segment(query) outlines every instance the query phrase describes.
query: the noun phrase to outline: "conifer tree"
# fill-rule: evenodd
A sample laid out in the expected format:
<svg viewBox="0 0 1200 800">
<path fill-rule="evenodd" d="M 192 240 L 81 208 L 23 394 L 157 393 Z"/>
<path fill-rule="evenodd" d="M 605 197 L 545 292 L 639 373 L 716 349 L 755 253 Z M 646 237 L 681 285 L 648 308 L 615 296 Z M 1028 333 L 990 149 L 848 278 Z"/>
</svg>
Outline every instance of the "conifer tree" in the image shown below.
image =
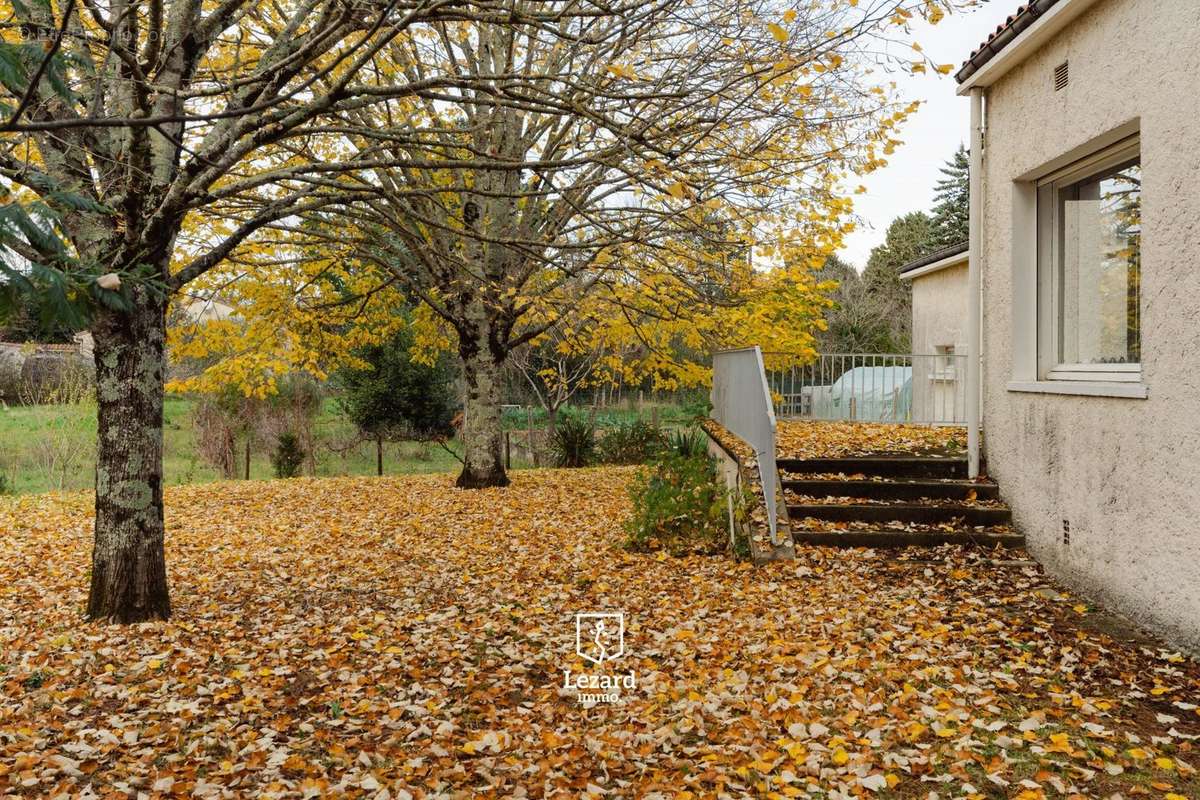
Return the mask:
<svg viewBox="0 0 1200 800">
<path fill-rule="evenodd" d="M 932 232 L 929 244 L 932 250 L 959 244 L 967 241 L 969 233 L 969 153 L 961 144 L 954 154 L 940 170 L 943 176 L 935 185 L 935 202 L 932 212 Z"/>
</svg>

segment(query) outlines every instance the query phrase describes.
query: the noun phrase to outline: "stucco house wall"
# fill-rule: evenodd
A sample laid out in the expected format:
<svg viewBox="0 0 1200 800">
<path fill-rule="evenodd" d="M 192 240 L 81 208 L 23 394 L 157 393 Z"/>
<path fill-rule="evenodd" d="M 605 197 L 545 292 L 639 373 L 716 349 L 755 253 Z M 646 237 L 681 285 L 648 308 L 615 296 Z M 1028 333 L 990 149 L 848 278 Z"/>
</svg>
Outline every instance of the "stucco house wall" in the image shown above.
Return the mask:
<svg viewBox="0 0 1200 800">
<path fill-rule="evenodd" d="M 1101 0 L 987 90 L 983 185 L 983 413 L 988 471 L 997 478 L 1035 557 L 1076 589 L 1193 648 L 1200 648 L 1200 151 L 1200 104 L 1195 91 L 1200 69 L 1200 3 L 1195 0 Z M 1140 132 L 1142 173 L 1141 329 L 1144 400 L 1011 391 L 1010 381 L 1032 379 L 1020 347 L 1037 294 L 1029 279 L 1036 227 L 1031 211 L 1030 174 L 1131 132 Z M 1069 60 L 1069 86 L 1055 92 L 1053 70 Z"/>
<path fill-rule="evenodd" d="M 967 263 L 962 263 L 919 276 L 912 280 L 912 344 L 914 353 L 935 353 L 939 346 L 953 345 L 958 353 L 964 353 L 966 348 L 967 280 Z"/>
<path fill-rule="evenodd" d="M 912 278 L 912 353 L 923 355 L 939 353 L 939 348 L 951 346 L 954 353 L 961 355 L 967 352 L 966 324 L 967 308 L 967 264 L 965 260 L 960 263 Z M 956 359 L 947 365 L 934 358 L 923 358 L 914 363 L 913 412 L 915 420 L 950 420 L 962 418 L 965 404 L 964 377 L 955 367 L 961 359 Z"/>
</svg>

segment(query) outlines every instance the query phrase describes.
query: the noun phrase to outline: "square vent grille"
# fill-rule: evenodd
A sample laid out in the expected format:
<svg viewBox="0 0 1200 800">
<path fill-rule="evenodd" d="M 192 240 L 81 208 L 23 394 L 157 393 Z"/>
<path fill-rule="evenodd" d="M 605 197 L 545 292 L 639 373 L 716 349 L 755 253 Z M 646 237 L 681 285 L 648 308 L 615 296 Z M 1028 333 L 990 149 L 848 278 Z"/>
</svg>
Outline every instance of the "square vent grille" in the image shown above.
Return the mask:
<svg viewBox="0 0 1200 800">
<path fill-rule="evenodd" d="M 1054 69 L 1054 87 L 1055 91 L 1060 91 L 1068 85 L 1069 81 L 1069 62 L 1064 61 Z"/>
</svg>

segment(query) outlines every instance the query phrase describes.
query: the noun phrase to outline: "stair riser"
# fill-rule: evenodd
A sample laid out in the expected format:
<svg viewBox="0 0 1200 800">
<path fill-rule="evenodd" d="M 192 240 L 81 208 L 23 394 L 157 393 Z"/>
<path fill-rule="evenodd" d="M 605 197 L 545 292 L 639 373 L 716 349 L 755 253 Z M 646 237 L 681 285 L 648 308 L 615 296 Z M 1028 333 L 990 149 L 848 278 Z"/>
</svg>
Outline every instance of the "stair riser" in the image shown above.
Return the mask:
<svg viewBox="0 0 1200 800">
<path fill-rule="evenodd" d="M 844 497 L 880 500 L 916 500 L 927 498 L 966 500 L 970 492 L 974 491 L 976 500 L 994 500 L 999 498 L 999 488 L 994 484 L 923 482 L 849 481 L 827 480 L 783 480 L 783 487 L 796 493 L 814 497 Z"/>
<path fill-rule="evenodd" d="M 864 522 L 868 523 L 897 521 L 908 523 L 939 524 L 961 519 L 969 526 L 1001 525 L 1011 522 L 1011 511 L 1006 508 L 960 508 L 918 505 L 908 506 L 882 505 L 826 505 L 822 504 L 804 505 L 788 504 L 789 518 L 796 520 L 808 517 L 824 521 Z"/>
<path fill-rule="evenodd" d="M 777 459 L 777 467 L 783 471 L 800 474 L 821 474 L 838 473 L 850 475 L 859 474 L 896 479 L 953 478 L 964 479 L 968 476 L 966 460 L 917 458 L 881 458 L 877 459 L 847 458 L 831 458 L 827 459 Z"/>
</svg>

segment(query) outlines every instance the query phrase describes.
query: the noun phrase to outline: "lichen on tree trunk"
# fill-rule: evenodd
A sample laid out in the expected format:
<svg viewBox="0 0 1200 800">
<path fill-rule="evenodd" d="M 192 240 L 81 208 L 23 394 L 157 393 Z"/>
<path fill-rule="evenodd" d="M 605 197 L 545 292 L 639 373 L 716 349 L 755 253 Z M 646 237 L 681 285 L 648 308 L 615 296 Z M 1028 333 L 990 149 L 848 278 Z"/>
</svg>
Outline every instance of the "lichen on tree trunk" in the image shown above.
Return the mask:
<svg viewBox="0 0 1200 800">
<path fill-rule="evenodd" d="M 500 380 L 501 364 L 488 347 L 480 347 L 477 343 L 468 341 L 460 344 L 465 388 L 463 424 L 461 434 L 464 445 L 464 466 L 455 484 L 462 488 L 504 487 L 510 483 L 504 467 L 502 447 L 502 426 L 500 396 Z"/>
<path fill-rule="evenodd" d="M 91 583 L 87 612 L 89 619 L 127 623 L 168 618 L 171 612 L 165 568 L 162 478 L 163 409 L 165 358 L 165 302 L 144 286 L 133 289 L 134 308 L 128 312 L 102 311 L 93 324 L 98 413 L 98 445 L 96 473 L 95 525 Z"/>
</svg>

